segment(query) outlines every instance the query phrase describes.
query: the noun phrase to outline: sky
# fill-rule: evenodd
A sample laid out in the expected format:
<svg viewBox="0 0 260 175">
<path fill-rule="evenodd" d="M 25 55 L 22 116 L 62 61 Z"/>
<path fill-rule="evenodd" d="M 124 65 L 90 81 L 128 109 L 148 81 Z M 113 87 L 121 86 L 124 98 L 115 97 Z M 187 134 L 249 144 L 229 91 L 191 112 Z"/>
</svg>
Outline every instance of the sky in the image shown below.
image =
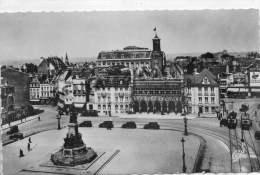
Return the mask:
<svg viewBox="0 0 260 175">
<path fill-rule="evenodd" d="M 153 30 L 156 26 L 157 33 L 161 40 L 161 48 L 167 54 L 190 53 L 218 52 L 225 49 L 230 52 L 236 52 L 259 51 L 259 17 L 258 10 L 252 9 L 247 10 L 183 10 L 161 11 L 145 11 L 89 12 L 68 12 L 18 13 L 0 13 L 0 59 L 17 60 L 35 59 L 39 60 L 40 57 L 57 56 L 63 56 L 67 53 L 69 58 L 74 59 L 81 57 L 97 57 L 99 51 L 120 50 L 127 46 L 133 46 L 146 47 L 152 50 L 152 39 L 155 34 Z"/>
</svg>

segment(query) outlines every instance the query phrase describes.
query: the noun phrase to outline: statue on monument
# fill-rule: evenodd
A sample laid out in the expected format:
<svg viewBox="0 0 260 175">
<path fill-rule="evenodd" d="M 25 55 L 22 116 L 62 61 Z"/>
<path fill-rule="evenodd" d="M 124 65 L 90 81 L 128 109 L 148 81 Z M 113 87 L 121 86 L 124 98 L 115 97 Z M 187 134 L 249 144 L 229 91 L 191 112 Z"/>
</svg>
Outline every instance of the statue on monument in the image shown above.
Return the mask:
<svg viewBox="0 0 260 175">
<path fill-rule="evenodd" d="M 70 107 L 70 122 L 68 123 L 77 123 L 77 112 L 76 112 L 74 104 L 72 103 Z"/>
</svg>

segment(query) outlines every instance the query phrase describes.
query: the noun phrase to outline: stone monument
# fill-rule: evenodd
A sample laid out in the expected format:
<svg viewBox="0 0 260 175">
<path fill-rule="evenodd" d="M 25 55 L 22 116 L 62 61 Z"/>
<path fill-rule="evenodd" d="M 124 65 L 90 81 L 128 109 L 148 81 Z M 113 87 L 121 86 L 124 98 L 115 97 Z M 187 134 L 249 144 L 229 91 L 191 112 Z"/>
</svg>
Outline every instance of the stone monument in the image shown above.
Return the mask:
<svg viewBox="0 0 260 175">
<path fill-rule="evenodd" d="M 91 162 L 93 160 L 97 157 L 97 155 L 92 148 L 87 148 L 85 143 L 83 142 L 81 133 L 79 133 L 78 128 L 77 116 L 77 112 L 75 110 L 74 104 L 72 104 L 70 108 L 70 121 L 68 125 L 68 132 L 66 138 L 64 138 L 64 143 L 60 150 L 55 153 L 51 155 L 51 159 L 53 163 L 53 164 L 57 165 L 66 166 L 72 166 L 79 165 Z"/>
</svg>

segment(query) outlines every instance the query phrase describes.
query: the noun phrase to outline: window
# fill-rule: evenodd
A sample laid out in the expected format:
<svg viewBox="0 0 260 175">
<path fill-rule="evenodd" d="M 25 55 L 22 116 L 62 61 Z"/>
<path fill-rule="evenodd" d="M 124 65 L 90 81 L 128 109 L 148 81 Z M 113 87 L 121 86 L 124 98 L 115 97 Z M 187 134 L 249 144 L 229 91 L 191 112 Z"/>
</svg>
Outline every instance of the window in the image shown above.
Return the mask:
<svg viewBox="0 0 260 175">
<path fill-rule="evenodd" d="M 215 98 L 213 97 L 211 97 L 211 103 L 214 103 L 215 102 Z"/>
<path fill-rule="evenodd" d="M 120 102 L 123 102 L 123 97 L 120 97 Z"/>
<path fill-rule="evenodd" d="M 202 97 L 199 97 L 199 102 L 202 103 Z"/>
<path fill-rule="evenodd" d="M 191 102 L 191 97 L 188 97 L 188 102 Z"/>
<path fill-rule="evenodd" d="M 204 77 L 203 82 L 204 84 L 208 84 L 209 83 L 207 77 Z"/>
<path fill-rule="evenodd" d="M 120 105 L 120 110 L 123 111 L 123 105 Z"/>
<path fill-rule="evenodd" d="M 125 97 L 125 101 L 128 102 L 128 97 Z"/>
<path fill-rule="evenodd" d="M 215 113 L 215 107 L 211 107 L 212 114 L 213 113 Z"/>
<path fill-rule="evenodd" d="M 203 92 L 202 91 L 202 88 L 201 87 L 197 88 L 199 89 L 199 93 Z"/>
<path fill-rule="evenodd" d="M 108 101 L 110 102 L 111 101 L 111 97 L 108 97 Z"/>
<path fill-rule="evenodd" d="M 110 91 L 110 88 L 108 86 L 107 90 Z"/>
<path fill-rule="evenodd" d="M 106 110 L 106 105 L 103 105 L 103 110 Z"/>
<path fill-rule="evenodd" d="M 118 102 L 118 97 L 115 97 L 115 101 Z"/>
<path fill-rule="evenodd" d="M 205 112 L 209 112 L 209 107 L 205 107 Z"/>
<path fill-rule="evenodd" d="M 118 110 L 118 105 L 115 105 L 115 110 Z"/>
<path fill-rule="evenodd" d="M 205 87 L 204 90 L 205 93 L 208 93 L 208 87 Z"/>
<path fill-rule="evenodd" d="M 99 95 L 98 100 L 99 103 L 101 101 L 101 97 Z"/>
<path fill-rule="evenodd" d="M 205 103 L 208 103 L 208 97 L 205 97 Z"/>
<path fill-rule="evenodd" d="M 101 110 L 101 105 L 98 105 L 98 110 Z"/>
<path fill-rule="evenodd" d="M 214 87 L 211 87 L 211 93 L 214 93 Z"/>
<path fill-rule="evenodd" d="M 128 105 L 125 105 L 125 110 L 128 110 Z"/>
<path fill-rule="evenodd" d="M 118 91 L 118 88 L 115 88 L 115 91 Z"/>
<path fill-rule="evenodd" d="M 192 113 L 192 107 L 188 107 L 188 112 L 191 113 Z"/>
<path fill-rule="evenodd" d="M 123 88 L 120 88 L 120 91 L 123 91 Z"/>
</svg>

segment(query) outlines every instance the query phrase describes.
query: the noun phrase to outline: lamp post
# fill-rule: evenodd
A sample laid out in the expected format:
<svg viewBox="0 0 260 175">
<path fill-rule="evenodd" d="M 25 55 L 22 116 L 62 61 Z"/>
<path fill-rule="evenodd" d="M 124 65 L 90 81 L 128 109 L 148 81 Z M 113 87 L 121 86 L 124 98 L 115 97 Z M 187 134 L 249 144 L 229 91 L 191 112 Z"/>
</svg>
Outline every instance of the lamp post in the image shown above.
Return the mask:
<svg viewBox="0 0 260 175">
<path fill-rule="evenodd" d="M 60 127 L 60 125 L 61 113 L 62 112 L 58 111 L 57 120 L 58 118 L 58 130 L 62 129 Z"/>
<path fill-rule="evenodd" d="M 181 141 L 182 143 L 183 153 L 182 157 L 183 161 L 183 173 L 186 173 L 186 168 L 187 170 L 185 163 L 185 157 L 184 144 L 185 141 L 183 137 L 182 137 Z"/>
<path fill-rule="evenodd" d="M 187 136 L 188 135 L 187 128 L 187 120 L 189 119 L 186 118 L 186 114 L 185 112 L 184 125 L 185 127 L 184 131 L 184 135 Z"/>
</svg>

